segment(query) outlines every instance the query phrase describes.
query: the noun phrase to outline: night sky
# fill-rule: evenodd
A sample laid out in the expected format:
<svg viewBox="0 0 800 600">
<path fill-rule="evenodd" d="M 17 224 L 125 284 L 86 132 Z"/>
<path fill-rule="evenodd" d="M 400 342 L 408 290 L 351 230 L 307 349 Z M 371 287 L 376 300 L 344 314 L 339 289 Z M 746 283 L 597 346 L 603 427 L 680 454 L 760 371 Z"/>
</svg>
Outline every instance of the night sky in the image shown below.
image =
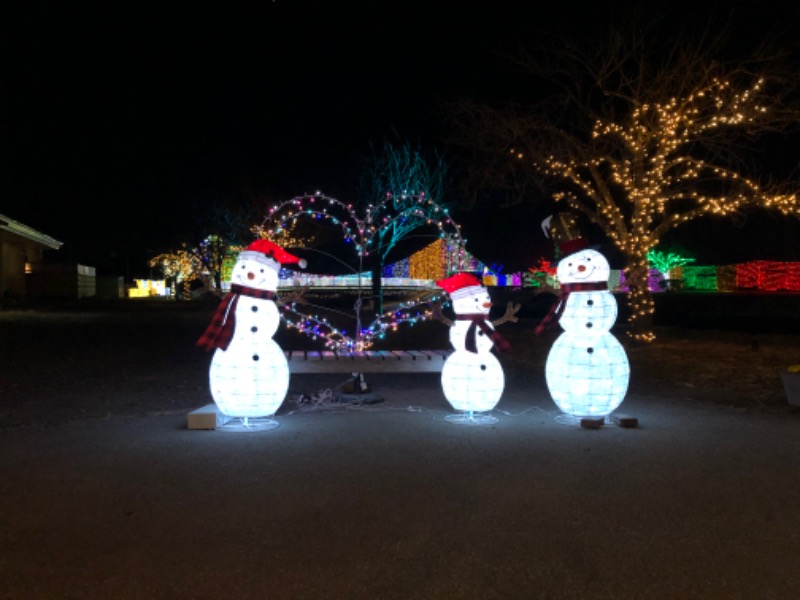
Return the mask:
<svg viewBox="0 0 800 600">
<path fill-rule="evenodd" d="M 277 0 L 249 10 L 187 7 L 183 12 L 145 3 L 86 8 L 55 4 L 6 9 L 2 20 L 3 66 L 0 95 L 0 212 L 65 242 L 58 258 L 97 267 L 100 274 L 146 277 L 145 258 L 177 246 L 196 227 L 205 207 L 267 200 L 277 202 L 317 190 L 346 201 L 354 200 L 360 161 L 373 145 L 392 138 L 439 149 L 445 132 L 439 101 L 463 97 L 495 100 L 530 94 L 499 54 L 554 30 L 580 34 L 614 18 L 625 4 L 580 8 L 579 3 L 562 3 L 544 8 L 535 4 L 453 4 L 430 14 L 430 3 L 297 2 Z M 481 227 L 485 214 L 465 219 L 465 233 L 479 259 L 519 268 L 538 255 L 543 241 L 535 207 L 493 214 L 493 229 Z M 739 3 L 752 32 L 772 19 L 763 17 L 762 2 Z M 714 223 L 719 246 L 727 246 L 727 238 L 751 237 L 756 232 Z M 782 235 L 792 236 L 796 230 L 784 223 L 773 224 Z M 732 2 L 705 4 L 710 15 Z M 776 3 L 782 15 L 795 14 L 788 3 Z"/>
</svg>

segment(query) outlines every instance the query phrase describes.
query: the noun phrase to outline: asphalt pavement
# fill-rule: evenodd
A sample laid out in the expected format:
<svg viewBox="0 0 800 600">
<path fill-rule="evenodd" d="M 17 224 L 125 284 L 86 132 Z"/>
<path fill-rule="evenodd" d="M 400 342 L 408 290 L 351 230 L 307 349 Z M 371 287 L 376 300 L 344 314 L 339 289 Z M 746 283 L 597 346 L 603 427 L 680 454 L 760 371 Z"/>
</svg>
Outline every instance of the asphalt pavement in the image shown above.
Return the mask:
<svg viewBox="0 0 800 600">
<path fill-rule="evenodd" d="M 800 423 L 794 415 L 754 412 L 660 396 L 631 393 L 618 411 L 637 418 L 637 427 L 620 427 L 611 422 L 590 430 L 559 412 L 539 378 L 510 378 L 491 425 L 454 424 L 437 375 L 375 375 L 369 382 L 384 400 L 373 404 L 337 403 L 324 399 L 282 406 L 272 430 L 187 430 L 185 412 L 88 420 L 3 430 L 0 440 L 0 596 L 3 600 L 254 599 L 655 599 L 794 600 L 800 597 Z"/>
</svg>

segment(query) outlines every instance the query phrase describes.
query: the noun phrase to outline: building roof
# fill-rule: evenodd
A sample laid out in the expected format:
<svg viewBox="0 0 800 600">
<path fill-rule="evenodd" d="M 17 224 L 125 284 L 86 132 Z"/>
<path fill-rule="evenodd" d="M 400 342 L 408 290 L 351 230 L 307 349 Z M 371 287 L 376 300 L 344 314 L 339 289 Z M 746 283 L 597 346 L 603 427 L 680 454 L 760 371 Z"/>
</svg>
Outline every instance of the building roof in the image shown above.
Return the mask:
<svg viewBox="0 0 800 600">
<path fill-rule="evenodd" d="M 53 249 L 59 249 L 63 243 L 22 223 L 14 220 L 0 213 L 0 231 L 7 231 Z"/>
</svg>

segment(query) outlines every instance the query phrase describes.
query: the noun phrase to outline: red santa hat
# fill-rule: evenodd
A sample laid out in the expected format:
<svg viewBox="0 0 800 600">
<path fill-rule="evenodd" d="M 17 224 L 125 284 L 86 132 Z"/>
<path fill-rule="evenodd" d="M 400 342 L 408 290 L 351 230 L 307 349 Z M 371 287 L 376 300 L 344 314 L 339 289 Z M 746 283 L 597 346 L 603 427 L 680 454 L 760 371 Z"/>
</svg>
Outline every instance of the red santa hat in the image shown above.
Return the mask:
<svg viewBox="0 0 800 600">
<path fill-rule="evenodd" d="M 480 280 L 472 274 L 461 272 L 453 275 L 445 279 L 439 280 L 435 283 L 447 292 L 453 300 L 454 299 L 468 296 L 481 291 L 483 287 Z"/>
<path fill-rule="evenodd" d="M 281 247 L 267 239 L 259 239 L 249 245 L 241 254 L 245 255 L 252 254 L 252 258 L 258 260 L 264 256 L 271 259 L 280 265 L 289 264 L 296 264 L 301 268 L 305 268 L 307 264 L 306 260 L 293 255 L 287 252 Z"/>
</svg>

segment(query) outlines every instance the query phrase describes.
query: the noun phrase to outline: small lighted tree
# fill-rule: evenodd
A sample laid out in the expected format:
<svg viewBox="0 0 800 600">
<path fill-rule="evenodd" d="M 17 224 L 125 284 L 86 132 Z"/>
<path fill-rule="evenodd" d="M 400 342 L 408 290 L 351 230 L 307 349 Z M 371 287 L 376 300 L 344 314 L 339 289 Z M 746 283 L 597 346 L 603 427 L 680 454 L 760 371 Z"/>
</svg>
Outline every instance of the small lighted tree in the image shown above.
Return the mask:
<svg viewBox="0 0 800 600">
<path fill-rule="evenodd" d="M 241 251 L 242 247 L 236 244 L 231 244 L 218 235 L 209 235 L 198 244 L 192 251 L 199 260 L 202 266 L 201 277 L 210 279 L 213 283 L 214 290 L 222 290 L 223 270 L 227 261 Z"/>
<path fill-rule="evenodd" d="M 536 293 L 546 292 L 544 291 L 555 293 L 558 289 L 556 276 L 557 270 L 557 265 L 541 257 L 538 262 L 534 267 L 530 267 L 525 275 L 528 284 L 537 288 Z"/>
<path fill-rule="evenodd" d="M 157 255 L 149 260 L 149 266 L 160 269 L 165 279 L 172 283 L 172 292 L 175 298 L 179 300 L 189 297 L 189 286 L 192 281 L 200 277 L 202 270 L 202 264 L 198 257 L 183 246 L 180 250 Z"/>
<path fill-rule="evenodd" d="M 360 188 L 361 204 L 365 215 L 374 228 L 367 242 L 371 256 L 372 292 L 378 312 L 382 312 L 382 273 L 390 252 L 403 240 L 425 228 L 434 229 L 431 225 L 438 225 L 448 219 L 448 210 L 442 202 L 447 171 L 445 163 L 441 156 L 432 160 L 426 159 L 421 150 L 408 144 L 393 144 L 386 141 L 380 151 L 375 151 L 367 161 Z"/>
<path fill-rule="evenodd" d="M 179 282 L 182 294 L 188 295 L 188 285 L 194 281 L 200 281 L 211 292 L 217 295 L 222 295 L 222 282 L 224 269 L 236 256 L 243 249 L 240 245 L 228 243 L 220 237 L 215 235 L 209 235 L 196 245 L 191 246 L 187 243 L 183 243 L 180 249 L 155 256 L 149 262 L 150 266 L 160 268 L 166 278 L 175 280 L 176 294 Z"/>
<path fill-rule="evenodd" d="M 668 288 L 670 287 L 671 275 L 672 270 L 690 263 L 695 262 L 695 259 L 682 256 L 673 252 L 663 252 L 653 248 L 648 254 L 648 263 L 662 274 Z"/>
</svg>

